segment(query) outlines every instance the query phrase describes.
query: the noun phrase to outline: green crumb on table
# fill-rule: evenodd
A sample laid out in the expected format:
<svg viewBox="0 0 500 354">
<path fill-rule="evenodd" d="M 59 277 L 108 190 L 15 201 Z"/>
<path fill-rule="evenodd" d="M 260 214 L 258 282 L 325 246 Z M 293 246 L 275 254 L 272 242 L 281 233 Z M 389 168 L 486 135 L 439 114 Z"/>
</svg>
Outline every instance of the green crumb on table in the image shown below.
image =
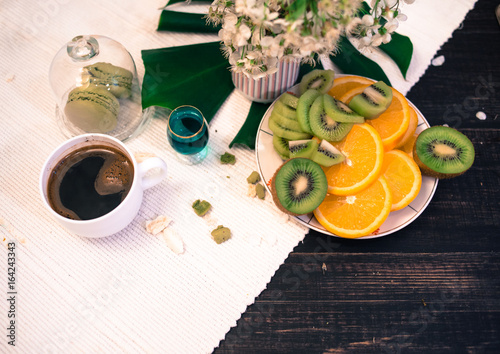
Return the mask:
<svg viewBox="0 0 500 354">
<path fill-rule="evenodd" d="M 259 199 L 265 199 L 266 190 L 262 184 L 258 183 L 256 186 L 256 193 Z"/>
<path fill-rule="evenodd" d="M 204 200 L 199 200 L 198 198 L 192 205 L 192 207 L 198 216 L 202 216 L 206 214 L 210 209 L 211 208 L 211 204 L 208 202 Z"/>
<path fill-rule="evenodd" d="M 230 164 L 234 165 L 236 161 L 235 156 L 227 152 L 225 152 L 222 156 L 221 154 L 220 160 L 222 164 Z"/>
<path fill-rule="evenodd" d="M 218 227 L 211 232 L 211 234 L 214 240 L 217 244 L 220 244 L 226 241 L 231 238 L 231 232 L 229 228 L 222 226 L 224 225 L 219 225 Z"/>
<path fill-rule="evenodd" d="M 250 184 L 254 184 L 260 181 L 260 176 L 258 172 L 257 171 L 253 171 L 250 175 L 251 176 L 247 177 L 247 182 Z"/>
</svg>

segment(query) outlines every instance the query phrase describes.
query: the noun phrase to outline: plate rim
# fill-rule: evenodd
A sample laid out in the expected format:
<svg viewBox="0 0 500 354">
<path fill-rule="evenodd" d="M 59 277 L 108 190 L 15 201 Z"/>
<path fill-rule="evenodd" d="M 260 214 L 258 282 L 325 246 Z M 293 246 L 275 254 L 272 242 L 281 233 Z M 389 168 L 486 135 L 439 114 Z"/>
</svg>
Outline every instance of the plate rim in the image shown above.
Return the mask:
<svg viewBox="0 0 500 354">
<path fill-rule="evenodd" d="M 400 224 L 393 228 L 377 234 L 372 234 L 352 239 L 354 240 L 365 240 L 383 237 L 394 233 L 406 227 L 420 216 L 430 203 L 435 193 L 439 181 L 437 178 L 426 176 L 422 176 L 423 181 L 425 179 L 433 183 L 431 190 L 422 206 L 418 211 L 411 207 L 410 205 L 402 209 L 410 208 L 416 212 L 413 215 Z M 259 141 L 262 133 L 269 134 L 268 132 L 263 130 L 262 126 L 265 120 L 269 118 L 270 113 L 275 103 L 282 95 L 280 95 L 270 105 L 262 117 L 258 127 L 255 143 L 255 156 L 260 175 L 264 182 L 267 191 L 271 194 L 270 187 L 264 177 L 259 156 Z M 293 216 L 293 218 L 301 224 L 311 229 L 326 235 L 344 239 L 349 239 L 335 234 L 327 230 L 323 227 L 320 228 L 315 225 L 311 225 L 310 222 L 316 217 L 311 213 L 298 216 Z M 407 100 L 409 104 L 416 111 L 418 118 L 424 122 L 417 124 L 417 130 L 423 123 L 425 126 L 424 130 L 429 128 L 430 125 L 418 108 L 408 99 Z M 293 92 L 297 90 L 299 84 L 296 84 L 284 92 Z M 350 76 L 352 75 L 338 74 L 334 77 Z M 302 218 L 309 219 L 306 221 L 302 220 Z M 318 224 L 320 223 L 316 220 Z"/>
</svg>

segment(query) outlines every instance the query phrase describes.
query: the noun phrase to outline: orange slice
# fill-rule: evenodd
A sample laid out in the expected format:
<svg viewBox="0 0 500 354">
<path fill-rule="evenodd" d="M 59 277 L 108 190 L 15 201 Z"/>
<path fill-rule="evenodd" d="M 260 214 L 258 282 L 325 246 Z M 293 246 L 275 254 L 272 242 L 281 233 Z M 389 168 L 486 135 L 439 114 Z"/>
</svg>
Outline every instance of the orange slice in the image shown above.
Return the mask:
<svg viewBox="0 0 500 354">
<path fill-rule="evenodd" d="M 410 121 L 410 112 L 408 103 L 405 97 L 396 90 L 392 88 L 393 94 L 393 98 L 391 103 L 387 110 L 378 117 L 370 120 L 366 120 L 367 123 L 374 127 L 381 136 L 385 151 L 392 150 L 398 143 L 408 129 Z M 359 87 L 349 91 L 339 99 L 347 104 L 356 95 L 362 92 L 365 88 Z"/>
<path fill-rule="evenodd" d="M 377 179 L 381 170 L 384 151 L 381 138 L 375 129 L 366 123 L 361 124 L 354 124 L 351 130 L 343 140 L 332 144 L 343 153 L 347 157 L 343 162 L 324 169 L 328 183 L 328 192 L 337 195 L 352 195 L 364 189 Z"/>
<path fill-rule="evenodd" d="M 409 106 L 410 114 L 410 120 L 408 128 L 406 132 L 396 145 L 396 148 L 399 148 L 405 145 L 412 137 L 415 133 L 418 125 L 418 115 L 414 108 L 411 106 Z"/>
<path fill-rule="evenodd" d="M 414 134 L 414 135 L 410 137 L 406 143 L 402 146 L 397 149 L 399 149 L 406 153 L 411 157 L 413 157 L 413 149 L 414 143 L 418 135 L 419 134 Z"/>
<path fill-rule="evenodd" d="M 356 238 L 369 235 L 381 226 L 389 215 L 392 203 L 392 195 L 388 184 L 384 176 L 380 176 L 377 180 L 367 188 L 356 194 L 348 196 L 343 196 L 327 195 L 323 202 L 314 210 L 314 214 L 319 223 L 329 231 L 336 235 L 348 238 Z"/>
<path fill-rule="evenodd" d="M 339 77 L 335 79 L 332 87 L 329 91 L 328 94 L 337 99 L 338 99 L 347 92 L 355 88 L 362 87 L 364 88 L 374 83 L 375 81 L 370 79 L 359 76 L 351 75 Z"/>
<path fill-rule="evenodd" d="M 399 210 L 407 206 L 413 201 L 420 191 L 422 180 L 421 172 L 418 166 L 413 159 L 413 158 L 404 152 L 399 150 L 393 150 L 385 153 L 382 168 L 382 174 L 387 180 L 393 197 L 391 211 Z"/>
</svg>

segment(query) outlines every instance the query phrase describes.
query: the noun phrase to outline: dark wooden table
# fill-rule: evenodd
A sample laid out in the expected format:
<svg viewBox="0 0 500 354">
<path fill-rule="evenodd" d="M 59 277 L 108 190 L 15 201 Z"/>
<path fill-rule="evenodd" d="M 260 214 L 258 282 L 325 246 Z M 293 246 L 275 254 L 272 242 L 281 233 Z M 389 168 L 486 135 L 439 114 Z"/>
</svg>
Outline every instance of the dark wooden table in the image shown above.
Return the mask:
<svg viewBox="0 0 500 354">
<path fill-rule="evenodd" d="M 439 67 L 430 66 L 425 74 L 409 93 L 408 98 L 419 108 L 431 125 L 447 124 L 460 130 L 472 140 L 476 150 L 476 162 L 466 174 L 454 179 L 441 181 L 430 204 L 420 217 L 407 227 L 391 235 L 373 240 L 360 241 L 335 238 L 311 231 L 275 274 L 267 288 L 247 310 L 214 352 L 219 353 L 459 353 L 500 353 L 500 143 L 500 27 L 494 15 L 498 1 L 479 0 L 464 22 L 437 54 L 445 56 L 445 63 Z M 475 118 L 478 111 L 486 113 L 486 121 Z"/>
</svg>

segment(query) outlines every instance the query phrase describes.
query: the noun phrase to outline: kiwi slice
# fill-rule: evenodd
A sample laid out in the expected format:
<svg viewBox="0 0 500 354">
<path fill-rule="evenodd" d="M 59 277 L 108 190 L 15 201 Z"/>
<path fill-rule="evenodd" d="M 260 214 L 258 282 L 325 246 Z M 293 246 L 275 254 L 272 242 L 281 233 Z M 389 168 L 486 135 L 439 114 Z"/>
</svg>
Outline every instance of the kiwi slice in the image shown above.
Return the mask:
<svg viewBox="0 0 500 354">
<path fill-rule="evenodd" d="M 303 132 L 300 125 L 298 121 L 296 120 L 289 119 L 276 112 L 273 112 L 270 117 L 270 120 L 274 120 L 277 124 L 285 128 L 295 131 L 299 132 Z"/>
<path fill-rule="evenodd" d="M 276 113 L 277 113 L 289 119 L 293 120 L 297 120 L 297 114 L 295 109 L 285 104 L 279 100 L 277 100 L 274 104 L 271 114 Z"/>
<path fill-rule="evenodd" d="M 310 157 L 313 161 L 324 167 L 329 167 L 335 164 L 337 164 L 345 160 L 345 156 L 335 147 L 326 140 L 322 140 Z"/>
<path fill-rule="evenodd" d="M 298 99 L 300 99 L 296 96 L 288 92 L 285 92 L 280 96 L 278 100 L 283 103 L 287 106 L 293 109 L 297 109 Z"/>
<path fill-rule="evenodd" d="M 273 146 L 275 150 L 284 160 L 288 159 L 290 154 L 289 147 L 289 140 L 278 136 L 277 135 L 273 135 Z"/>
<path fill-rule="evenodd" d="M 294 131 L 284 127 L 276 123 L 276 121 L 272 119 L 269 119 L 269 128 L 274 134 L 279 136 L 280 137 L 290 140 L 298 140 L 311 138 L 311 135 L 307 133 Z"/>
<path fill-rule="evenodd" d="M 318 142 L 314 137 L 313 139 L 301 140 L 295 140 L 289 141 L 290 158 L 299 157 L 304 157 L 309 158 L 317 150 L 318 146 Z"/>
<path fill-rule="evenodd" d="M 323 98 L 322 96 L 318 96 L 312 104 L 309 114 L 311 129 L 314 135 L 320 139 L 323 139 L 329 141 L 340 141 L 348 134 L 354 123 L 345 123 L 337 122 L 327 115 L 324 109 Z"/>
<path fill-rule="evenodd" d="M 314 89 L 309 89 L 303 94 L 299 97 L 296 111 L 297 115 L 297 119 L 302 130 L 302 131 L 307 132 L 313 134 L 310 126 L 309 117 L 309 113 L 311 106 L 316 98 L 322 93 Z"/>
<path fill-rule="evenodd" d="M 442 179 L 452 178 L 462 174 L 468 170 L 474 162 L 475 152 L 473 144 L 464 134 L 453 128 L 442 126 L 434 126 L 423 131 L 419 134 L 414 144 L 413 151 L 413 156 L 415 161 L 420 168 L 423 174 Z"/>
<path fill-rule="evenodd" d="M 288 160 L 289 158 L 290 157 L 279 153 L 278 154 L 282 160 Z"/>
<path fill-rule="evenodd" d="M 364 123 L 365 120 L 364 117 L 358 114 L 351 109 L 345 103 L 338 100 L 327 94 L 324 94 L 323 97 L 324 102 L 324 107 L 325 111 L 329 117 L 338 122 L 351 123 Z"/>
<path fill-rule="evenodd" d="M 299 85 L 300 95 L 304 94 L 307 90 L 311 89 L 315 89 L 321 93 L 326 93 L 330 90 L 333 85 L 334 79 L 335 74 L 333 70 L 326 70 L 316 69 L 303 76 Z"/>
<path fill-rule="evenodd" d="M 379 81 L 363 89 L 363 92 L 353 97 L 348 106 L 354 111 L 368 119 L 373 119 L 377 117 L 387 109 L 391 103 L 393 95 L 391 87 L 390 87 L 382 81 Z"/>
<path fill-rule="evenodd" d="M 285 162 L 275 173 L 272 179 L 271 186 L 273 201 L 279 209 L 288 214 L 296 216 L 306 214 L 311 212 L 319 206 L 326 196 L 328 187 L 326 176 L 320 165 L 313 161 L 307 158 L 294 158 Z"/>
</svg>

